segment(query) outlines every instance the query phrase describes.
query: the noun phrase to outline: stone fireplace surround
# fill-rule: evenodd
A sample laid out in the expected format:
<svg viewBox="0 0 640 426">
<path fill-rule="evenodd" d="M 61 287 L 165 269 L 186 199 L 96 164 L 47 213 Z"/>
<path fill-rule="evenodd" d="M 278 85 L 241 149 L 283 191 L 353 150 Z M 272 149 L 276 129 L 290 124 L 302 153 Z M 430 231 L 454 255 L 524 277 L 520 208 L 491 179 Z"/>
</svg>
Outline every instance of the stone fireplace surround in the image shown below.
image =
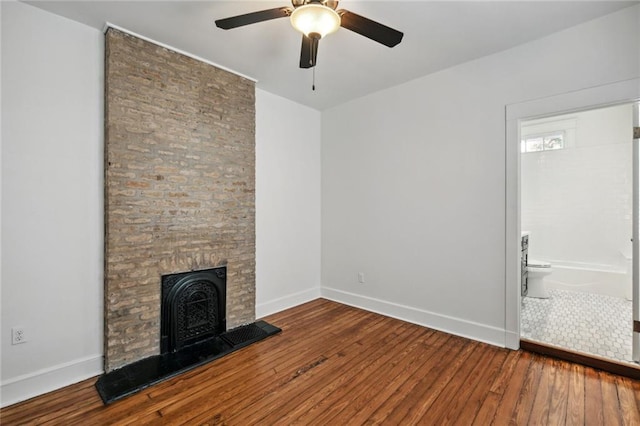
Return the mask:
<svg viewBox="0 0 640 426">
<path fill-rule="evenodd" d="M 105 372 L 111 371 L 160 352 L 160 304 L 162 275 L 227 266 L 226 321 L 228 330 L 255 320 L 255 89 L 252 81 L 117 30 L 110 27 L 105 36 L 105 337 Z"/>
</svg>

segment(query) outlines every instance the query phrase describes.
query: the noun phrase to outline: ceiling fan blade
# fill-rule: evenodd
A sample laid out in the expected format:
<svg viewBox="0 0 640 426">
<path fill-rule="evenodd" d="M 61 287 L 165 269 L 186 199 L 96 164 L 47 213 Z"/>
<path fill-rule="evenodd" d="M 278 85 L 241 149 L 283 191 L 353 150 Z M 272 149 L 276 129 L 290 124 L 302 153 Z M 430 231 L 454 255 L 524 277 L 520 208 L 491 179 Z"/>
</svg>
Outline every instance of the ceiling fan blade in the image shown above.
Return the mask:
<svg viewBox="0 0 640 426">
<path fill-rule="evenodd" d="M 346 29 L 350 30 L 389 47 L 392 47 L 400 43 L 403 37 L 403 33 L 394 29 L 351 12 L 346 10 L 339 10 L 338 12 L 341 16 L 341 26 Z"/>
<path fill-rule="evenodd" d="M 288 7 L 280 7 L 282 8 L 277 8 L 254 12 L 218 20 L 215 21 L 217 27 L 225 30 L 274 19 L 290 16 L 292 9 Z"/>
<path fill-rule="evenodd" d="M 304 35 L 303 35 L 301 51 L 300 60 L 300 68 L 313 68 L 316 64 L 317 54 L 319 43 L 320 38 L 310 38 Z"/>
</svg>

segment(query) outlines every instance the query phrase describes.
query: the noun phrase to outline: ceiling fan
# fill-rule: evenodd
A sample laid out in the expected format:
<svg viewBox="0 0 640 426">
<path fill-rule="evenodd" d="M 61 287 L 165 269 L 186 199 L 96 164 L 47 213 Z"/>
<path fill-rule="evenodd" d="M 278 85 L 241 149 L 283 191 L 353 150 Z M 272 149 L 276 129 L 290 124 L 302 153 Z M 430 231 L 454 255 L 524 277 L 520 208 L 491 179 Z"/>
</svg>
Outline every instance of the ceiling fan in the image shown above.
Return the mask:
<svg viewBox="0 0 640 426">
<path fill-rule="evenodd" d="M 342 27 L 357 33 L 386 46 L 392 47 L 400 43 L 403 37 L 403 33 L 394 29 L 344 9 L 336 10 L 339 2 L 330 0 L 291 0 L 292 7 L 283 7 L 254 12 L 214 21 L 218 27 L 226 30 L 278 18 L 289 17 L 294 28 L 303 33 L 300 61 L 300 68 L 310 68 L 315 67 L 319 40 L 326 35 L 336 31 Z"/>
</svg>

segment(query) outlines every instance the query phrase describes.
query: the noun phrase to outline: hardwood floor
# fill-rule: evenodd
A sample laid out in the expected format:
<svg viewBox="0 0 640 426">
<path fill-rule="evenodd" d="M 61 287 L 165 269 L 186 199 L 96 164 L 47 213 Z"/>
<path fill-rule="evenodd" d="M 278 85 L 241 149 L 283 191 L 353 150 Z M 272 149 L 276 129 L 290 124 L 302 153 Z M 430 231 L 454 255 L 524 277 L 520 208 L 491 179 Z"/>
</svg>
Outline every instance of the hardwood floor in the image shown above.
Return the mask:
<svg viewBox="0 0 640 426">
<path fill-rule="evenodd" d="M 282 329 L 282 333 L 107 406 L 103 405 L 94 387 L 94 378 L 1 410 L 1 425 L 26 424 L 94 425 L 111 424 L 265 425 L 314 424 L 464 425 L 585 424 L 640 425 L 640 381 L 527 352 L 506 350 L 321 299 L 265 318 Z"/>
</svg>

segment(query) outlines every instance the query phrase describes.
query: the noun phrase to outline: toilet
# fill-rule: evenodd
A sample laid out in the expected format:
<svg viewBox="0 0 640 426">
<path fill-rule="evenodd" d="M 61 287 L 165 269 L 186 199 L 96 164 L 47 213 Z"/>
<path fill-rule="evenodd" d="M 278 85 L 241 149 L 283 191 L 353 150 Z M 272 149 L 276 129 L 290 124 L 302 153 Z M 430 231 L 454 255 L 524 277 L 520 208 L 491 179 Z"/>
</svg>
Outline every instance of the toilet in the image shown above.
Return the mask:
<svg viewBox="0 0 640 426">
<path fill-rule="evenodd" d="M 528 289 L 527 296 L 535 298 L 549 298 L 549 294 L 546 288 L 544 280 L 546 276 L 550 275 L 553 271 L 550 263 L 533 259 L 528 259 L 527 266 L 527 281 Z"/>
</svg>

